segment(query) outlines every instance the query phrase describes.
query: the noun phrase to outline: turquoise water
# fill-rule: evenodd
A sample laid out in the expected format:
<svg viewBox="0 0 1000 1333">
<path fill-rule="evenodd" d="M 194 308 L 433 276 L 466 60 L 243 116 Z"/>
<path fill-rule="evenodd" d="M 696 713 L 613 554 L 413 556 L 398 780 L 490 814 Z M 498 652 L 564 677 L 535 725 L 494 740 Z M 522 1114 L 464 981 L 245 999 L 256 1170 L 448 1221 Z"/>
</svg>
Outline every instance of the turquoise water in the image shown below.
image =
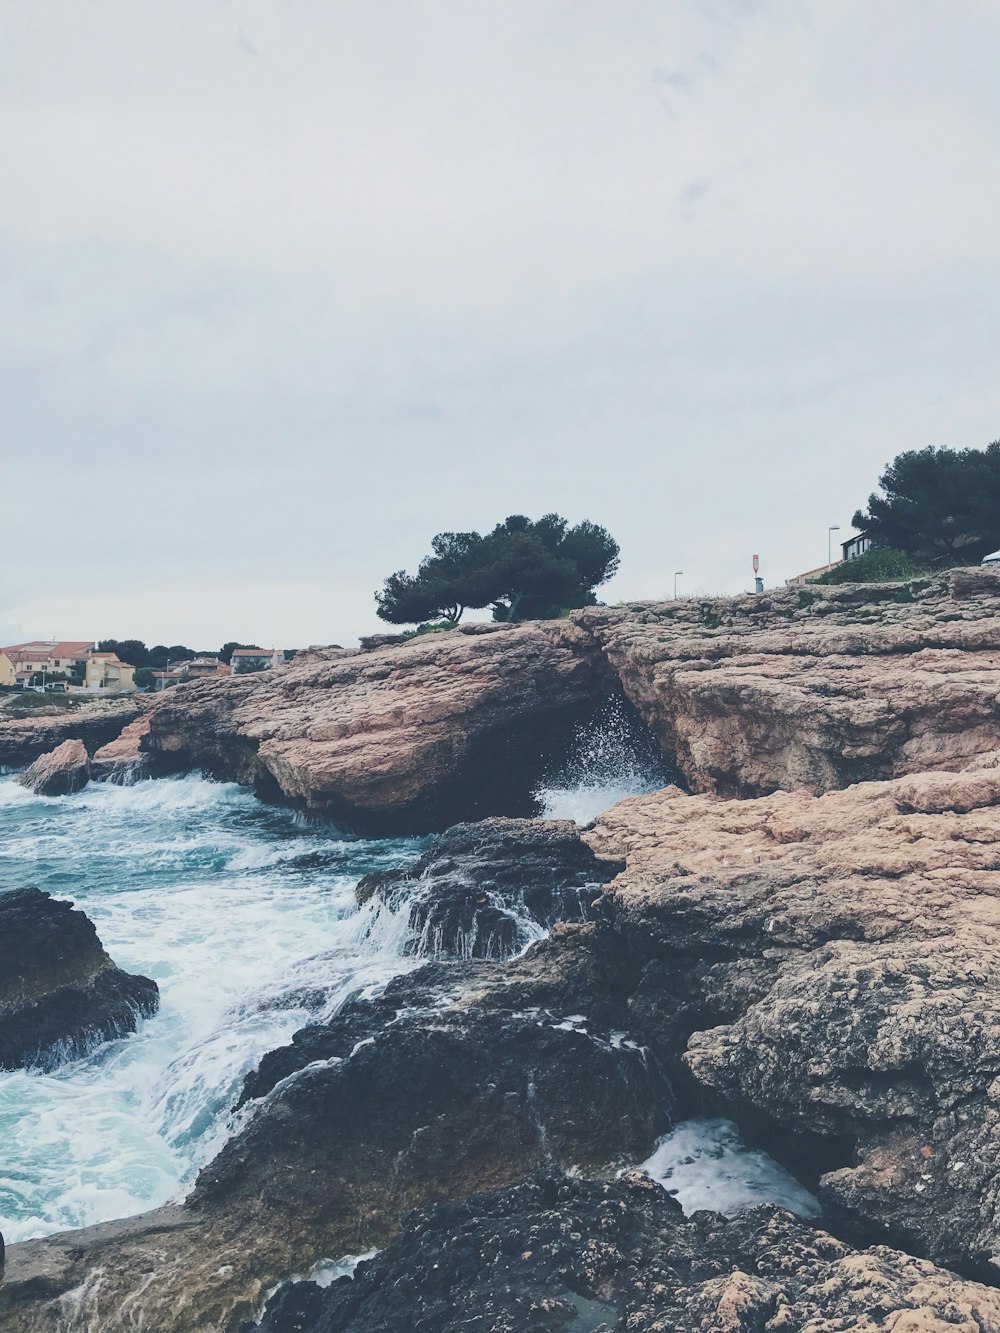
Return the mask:
<svg viewBox="0 0 1000 1333">
<path fill-rule="evenodd" d="M 287 811 L 264 806 L 246 789 L 188 776 L 125 787 L 97 783 L 68 798 L 36 798 L 7 777 L 0 779 L 0 890 L 31 883 L 75 902 L 94 922 L 105 948 L 120 966 L 155 978 L 161 989 L 161 1010 L 132 1037 L 108 1045 L 50 1074 L 19 1071 L 0 1075 L 0 1230 L 8 1242 L 137 1212 L 180 1196 L 232 1129 L 231 1108 L 244 1075 L 265 1051 L 285 1041 L 303 1023 L 333 1010 L 350 990 L 379 985 L 412 964 L 401 958 L 404 923 L 384 916 L 370 934 L 371 916 L 357 910 L 353 887 L 367 871 L 409 860 L 422 844 L 405 841 L 355 842 Z"/>
</svg>

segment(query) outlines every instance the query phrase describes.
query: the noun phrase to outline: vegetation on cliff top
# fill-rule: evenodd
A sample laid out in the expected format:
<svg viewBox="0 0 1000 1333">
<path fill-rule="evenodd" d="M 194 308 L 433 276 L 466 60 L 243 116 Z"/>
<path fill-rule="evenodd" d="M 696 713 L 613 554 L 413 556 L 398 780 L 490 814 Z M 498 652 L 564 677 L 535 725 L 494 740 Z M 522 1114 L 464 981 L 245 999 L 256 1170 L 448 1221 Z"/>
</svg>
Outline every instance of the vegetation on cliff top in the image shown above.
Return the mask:
<svg viewBox="0 0 1000 1333">
<path fill-rule="evenodd" d="M 874 493 L 869 497 L 867 511 L 858 510 L 851 521 L 887 556 L 893 551 L 933 565 L 977 562 L 986 554 L 1000 547 L 1000 441 L 990 444 L 985 450 L 934 448 L 904 452 L 888 464 L 879 481 L 882 494 Z M 852 582 L 859 562 L 852 560 Z M 908 571 L 887 577 L 907 577 Z"/>
<path fill-rule="evenodd" d="M 559 515 L 551 512 L 535 522 L 521 515 L 510 516 L 484 536 L 476 532 L 446 532 L 432 538 L 432 554 L 424 558 L 413 576 L 401 570 L 390 575 L 375 596 L 378 617 L 391 623 L 404 624 L 440 620 L 457 625 L 465 609 L 492 606 L 494 619 L 503 622 L 555 617 L 567 609 L 595 603 L 595 589 L 613 576 L 619 565 L 619 546 L 605 528 L 586 520 L 572 527 Z"/>
<path fill-rule="evenodd" d="M 904 580 L 927 573 L 926 568 L 912 559 L 903 551 L 893 548 L 879 548 L 872 549 L 860 556 L 834 565 L 814 581 L 821 584 L 862 583 L 878 583 Z"/>
</svg>

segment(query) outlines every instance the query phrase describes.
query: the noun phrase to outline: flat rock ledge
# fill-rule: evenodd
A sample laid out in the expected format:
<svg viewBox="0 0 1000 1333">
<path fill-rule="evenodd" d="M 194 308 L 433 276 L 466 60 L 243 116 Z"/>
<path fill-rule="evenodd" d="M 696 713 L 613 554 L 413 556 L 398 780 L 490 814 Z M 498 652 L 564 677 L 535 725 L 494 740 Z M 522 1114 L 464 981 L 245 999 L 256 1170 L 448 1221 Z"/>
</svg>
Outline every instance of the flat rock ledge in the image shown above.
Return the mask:
<svg viewBox="0 0 1000 1333">
<path fill-rule="evenodd" d="M 612 1183 L 590 1182 L 550 1173 L 502 1191 L 409 1214 L 400 1235 L 380 1254 L 324 1289 L 309 1281 L 284 1285 L 269 1301 L 260 1324 L 244 1326 L 244 1333 L 400 1333 L 791 1333 L 877 1332 L 914 1333 L 999 1333 L 1000 1293 L 884 1246 L 859 1251 L 773 1207 L 755 1207 L 730 1220 L 704 1211 L 687 1220 L 665 1190 L 641 1173 L 631 1171 Z"/>
<path fill-rule="evenodd" d="M 53 796 L 67 795 L 82 789 L 90 779 L 90 758 L 84 744 L 79 739 L 68 739 L 49 752 L 36 759 L 18 778 L 20 784 L 38 795 Z"/>
<path fill-rule="evenodd" d="M 0 1069 L 38 1068 L 47 1070 L 83 1054 L 97 1044 L 134 1032 L 140 1019 L 155 1012 L 159 1002 L 158 986 L 151 979 L 121 971 L 103 950 L 94 925 L 82 911 L 33 887 L 0 892 Z"/>
</svg>

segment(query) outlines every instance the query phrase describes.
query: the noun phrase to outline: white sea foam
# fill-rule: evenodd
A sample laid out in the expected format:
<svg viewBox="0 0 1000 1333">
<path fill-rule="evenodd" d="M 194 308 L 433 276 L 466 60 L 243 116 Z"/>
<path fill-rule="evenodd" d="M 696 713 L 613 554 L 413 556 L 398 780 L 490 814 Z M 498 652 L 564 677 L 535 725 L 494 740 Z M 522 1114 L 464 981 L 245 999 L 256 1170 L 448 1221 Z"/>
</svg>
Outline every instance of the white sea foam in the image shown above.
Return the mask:
<svg viewBox="0 0 1000 1333">
<path fill-rule="evenodd" d="M 105 947 L 119 965 L 158 980 L 162 1007 L 136 1034 L 48 1074 L 17 1072 L 0 1075 L 0 1230 L 9 1241 L 134 1213 L 179 1196 L 231 1130 L 231 1108 L 244 1075 L 265 1051 L 288 1040 L 301 1024 L 330 1015 L 356 989 L 374 991 L 411 963 L 402 958 L 400 926 L 366 935 L 354 895 L 354 884 L 367 871 L 413 857 L 418 844 L 348 842 L 321 826 L 300 824 L 287 812 L 270 810 L 240 787 L 188 777 L 119 787 L 101 783 L 68 798 L 37 799 L 9 778 L 0 779 L 0 887 L 32 882 L 75 901 L 94 921 Z"/>
<path fill-rule="evenodd" d="M 577 824 L 586 824 L 622 799 L 655 790 L 665 785 L 673 776 L 653 738 L 623 700 L 615 699 L 606 704 L 589 723 L 580 726 L 571 741 L 567 754 L 535 791 L 544 818 L 573 819 Z"/>
<path fill-rule="evenodd" d="M 639 1167 L 661 1183 L 677 1200 L 687 1215 L 700 1210 L 713 1210 L 729 1217 L 744 1208 L 763 1203 L 775 1204 L 805 1218 L 816 1217 L 820 1210 L 816 1198 L 787 1171 L 764 1152 L 748 1148 L 743 1142 L 736 1125 L 726 1119 L 704 1118 L 681 1122 L 659 1141 L 653 1154 Z"/>
</svg>

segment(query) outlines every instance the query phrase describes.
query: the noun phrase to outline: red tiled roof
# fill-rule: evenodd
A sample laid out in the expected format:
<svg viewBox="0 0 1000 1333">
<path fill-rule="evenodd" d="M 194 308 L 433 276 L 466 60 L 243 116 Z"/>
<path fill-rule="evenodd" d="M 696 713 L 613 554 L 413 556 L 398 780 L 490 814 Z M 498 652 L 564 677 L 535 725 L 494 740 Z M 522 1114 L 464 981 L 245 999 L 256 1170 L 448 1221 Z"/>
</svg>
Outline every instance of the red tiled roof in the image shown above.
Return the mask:
<svg viewBox="0 0 1000 1333">
<path fill-rule="evenodd" d="M 0 649 L 9 656 L 13 653 L 19 653 L 22 657 L 39 658 L 44 655 L 48 658 L 73 658 L 83 656 L 96 646 L 94 641 L 30 641 Z"/>
</svg>

